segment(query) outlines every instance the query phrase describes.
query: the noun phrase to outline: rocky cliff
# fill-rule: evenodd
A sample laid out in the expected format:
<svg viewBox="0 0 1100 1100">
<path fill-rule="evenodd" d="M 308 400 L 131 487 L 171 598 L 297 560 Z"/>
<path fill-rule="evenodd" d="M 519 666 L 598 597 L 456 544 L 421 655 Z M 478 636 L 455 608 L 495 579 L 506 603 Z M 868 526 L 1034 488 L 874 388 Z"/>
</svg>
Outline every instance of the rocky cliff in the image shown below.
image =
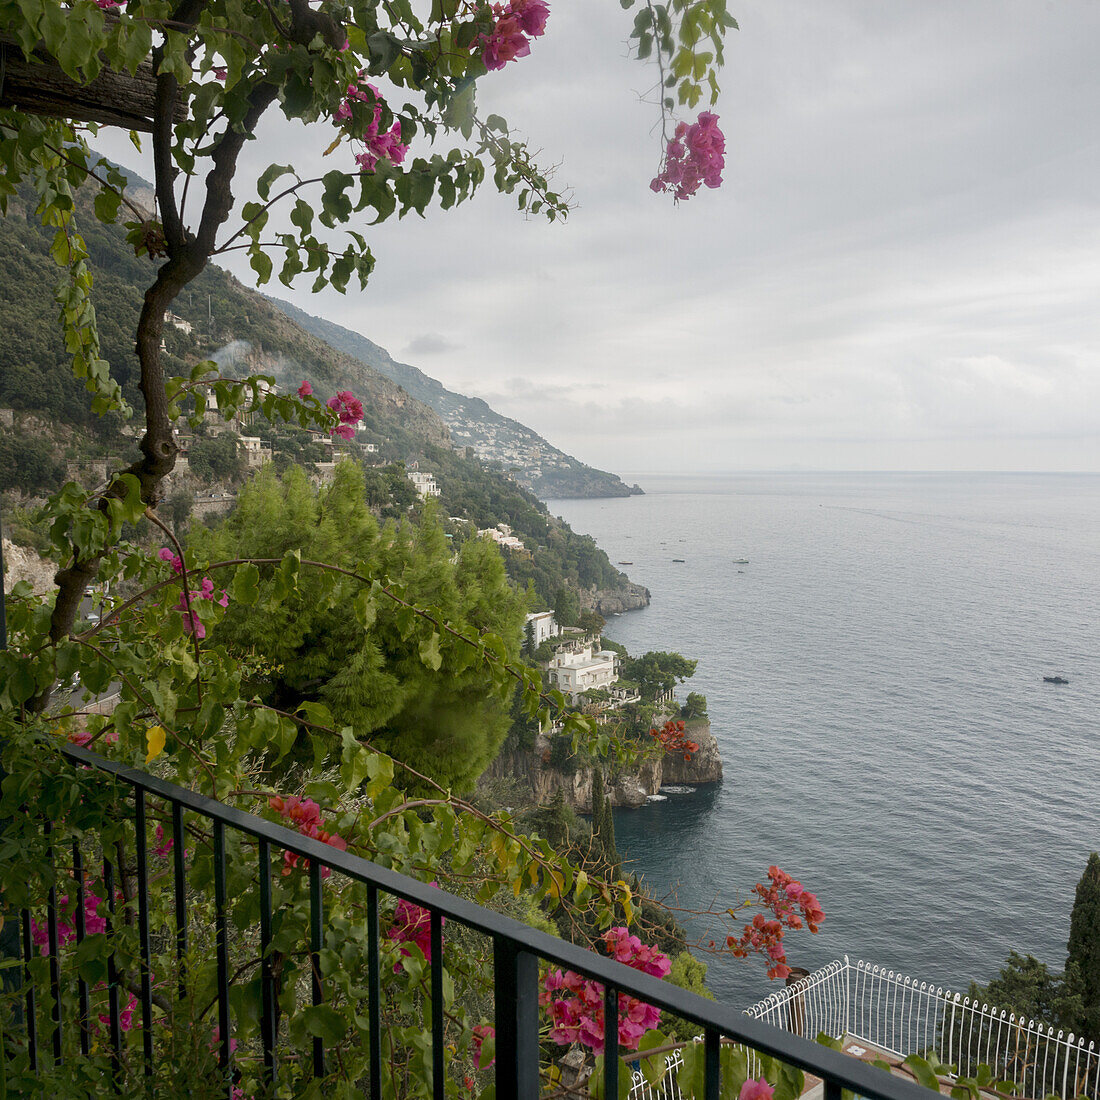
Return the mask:
<svg viewBox="0 0 1100 1100">
<path fill-rule="evenodd" d="M 706 720 L 692 723 L 687 735 L 700 746 L 690 761 L 671 755 L 644 761 L 638 768 L 613 770 L 607 781 L 608 794 L 613 806 L 637 808 L 644 805 L 649 795 L 658 793 L 662 785 L 698 786 L 722 782 L 722 765 L 718 745 Z M 527 784 L 534 802 L 541 805 L 549 803 L 560 788 L 567 804 L 580 813 L 591 813 L 593 768 L 587 767 L 566 770 L 550 764 L 550 740 L 540 735 L 533 749 L 501 753 L 484 775 L 486 779 L 519 779 Z"/>
<path fill-rule="evenodd" d="M 627 581 L 621 587 L 598 589 L 594 586 L 588 589 L 582 589 L 579 593 L 579 599 L 582 610 L 594 610 L 604 617 L 646 607 L 650 604 L 650 592 L 644 586 Z"/>
<path fill-rule="evenodd" d="M 4 537 L 2 546 L 4 569 L 3 591 L 8 592 L 20 581 L 29 581 L 35 594 L 46 594 L 52 589 L 54 576 L 59 566 L 41 558 L 32 550 L 15 545 Z"/>
</svg>

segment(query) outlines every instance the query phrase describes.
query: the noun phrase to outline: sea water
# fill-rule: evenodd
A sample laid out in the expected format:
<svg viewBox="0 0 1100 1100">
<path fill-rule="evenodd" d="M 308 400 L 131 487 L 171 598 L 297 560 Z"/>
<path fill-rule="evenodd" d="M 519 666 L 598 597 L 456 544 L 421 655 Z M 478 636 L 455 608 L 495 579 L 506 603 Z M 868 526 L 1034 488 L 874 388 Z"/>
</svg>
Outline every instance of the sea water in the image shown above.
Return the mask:
<svg viewBox="0 0 1100 1100">
<path fill-rule="evenodd" d="M 700 661 L 695 676 L 677 690 L 704 692 L 725 765 L 724 784 L 615 814 L 618 847 L 654 893 L 678 908 L 696 942 L 722 941 L 729 921 L 691 914 L 739 904 L 774 862 L 817 893 L 827 916 L 819 934 L 787 933 L 789 960 L 812 969 L 846 953 L 957 991 L 992 977 L 1013 948 L 1062 969 L 1074 890 L 1090 851 L 1100 849 L 1100 475 L 778 474 L 688 478 L 629 475 L 647 490 L 641 498 L 549 502 L 550 510 L 595 539 L 632 579 L 651 588 L 651 607 L 611 618 L 605 632 L 636 655 L 650 649 L 679 651 Z M 707 955 L 709 984 L 722 999 L 744 1006 L 773 990 L 759 963 Z M 1042 680 L 1058 673 L 1070 681 L 1062 687 Z"/>
</svg>

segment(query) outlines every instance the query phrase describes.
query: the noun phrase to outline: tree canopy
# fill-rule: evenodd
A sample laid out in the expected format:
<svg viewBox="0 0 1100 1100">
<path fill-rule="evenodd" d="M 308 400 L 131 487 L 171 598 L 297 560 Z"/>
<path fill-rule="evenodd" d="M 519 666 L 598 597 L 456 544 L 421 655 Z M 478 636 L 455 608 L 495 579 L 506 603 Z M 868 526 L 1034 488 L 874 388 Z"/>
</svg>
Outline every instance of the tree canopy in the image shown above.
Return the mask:
<svg viewBox="0 0 1100 1100">
<path fill-rule="evenodd" d="M 381 603 L 362 616 L 355 611 L 362 584 L 348 576 L 321 602 L 318 578 L 304 577 L 296 594 L 275 607 L 269 598 L 277 580 L 275 566 L 261 568 L 258 600 L 249 606 L 233 604 L 213 636 L 241 656 L 254 655 L 268 671 L 271 701 L 282 710 L 295 711 L 305 700 L 324 703 L 340 726 L 349 726 L 374 747 L 413 765 L 446 786 L 465 791 L 494 757 L 510 723 L 509 698 L 488 691 L 479 667 L 439 669 L 439 654 L 424 653 L 416 637 L 403 637 L 395 621 L 399 608 Z M 485 540 L 468 540 L 454 562 L 436 514 L 429 508 L 418 525 L 389 523 L 381 528 L 367 507 L 361 468 L 348 460 L 338 466 L 331 488 L 315 490 L 299 467 L 290 469 L 282 479 L 266 469 L 242 489 L 236 510 L 215 531 L 197 533 L 195 549 L 209 559 L 281 559 L 288 550 L 300 551 L 303 560 L 322 561 L 364 576 L 386 576 L 412 600 L 440 609 L 454 629 L 474 634 L 492 632 L 505 640 L 508 660 L 518 658 L 526 602 L 508 583 L 499 553 Z"/>
</svg>

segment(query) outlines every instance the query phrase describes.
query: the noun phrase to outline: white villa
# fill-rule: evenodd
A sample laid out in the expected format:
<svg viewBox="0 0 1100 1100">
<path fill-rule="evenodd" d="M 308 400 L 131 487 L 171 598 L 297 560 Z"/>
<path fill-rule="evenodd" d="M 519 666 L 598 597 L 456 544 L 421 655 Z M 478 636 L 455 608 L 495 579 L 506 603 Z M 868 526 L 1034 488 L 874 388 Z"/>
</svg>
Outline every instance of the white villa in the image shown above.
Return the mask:
<svg viewBox="0 0 1100 1100">
<path fill-rule="evenodd" d="M 502 523 L 493 528 L 478 530 L 479 536 L 490 538 L 504 548 L 512 550 L 525 550 L 524 542 L 512 534 L 512 529 L 509 525 Z"/>
<path fill-rule="evenodd" d="M 619 655 L 609 650 L 593 651 L 593 644 L 587 644 L 571 652 L 559 652 L 548 663 L 548 676 L 550 684 L 569 697 L 572 704 L 576 705 L 584 692 L 596 689 L 610 690 L 617 678 Z"/>
<path fill-rule="evenodd" d="M 433 473 L 416 470 L 409 470 L 408 475 L 421 499 L 440 496 L 440 492 Z"/>
<path fill-rule="evenodd" d="M 535 649 L 544 641 L 559 634 L 560 630 L 557 624 L 552 611 L 541 612 L 528 614 L 525 620 L 525 624 L 531 624 L 532 630 L 532 644 Z"/>
</svg>

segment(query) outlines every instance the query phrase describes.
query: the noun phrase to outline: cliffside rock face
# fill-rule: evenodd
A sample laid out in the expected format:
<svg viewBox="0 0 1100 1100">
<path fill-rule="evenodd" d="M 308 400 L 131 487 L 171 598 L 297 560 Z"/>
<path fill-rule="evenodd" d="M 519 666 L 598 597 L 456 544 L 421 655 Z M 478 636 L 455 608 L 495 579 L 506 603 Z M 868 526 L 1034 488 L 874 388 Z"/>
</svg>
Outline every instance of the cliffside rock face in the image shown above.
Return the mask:
<svg viewBox="0 0 1100 1100">
<path fill-rule="evenodd" d="M 581 610 L 594 610 L 604 617 L 646 607 L 650 604 L 650 593 L 648 589 L 632 582 L 627 582 L 618 588 L 598 589 L 594 587 L 586 591 L 582 590 L 579 594 Z"/>
<path fill-rule="evenodd" d="M 16 583 L 26 580 L 30 582 L 35 594 L 47 594 L 53 588 L 53 578 L 58 569 L 57 565 L 41 558 L 32 550 L 15 545 L 5 538 L 2 545 L 4 565 L 4 591 L 9 592 Z"/>
<path fill-rule="evenodd" d="M 698 744 L 699 748 L 687 762 L 675 754 L 666 754 L 663 760 L 662 781 L 663 785 L 703 785 L 721 782 L 723 775 L 722 762 L 717 742 L 707 721 L 689 723 L 684 735 Z"/>
<path fill-rule="evenodd" d="M 662 785 L 706 785 L 722 781 L 722 764 L 717 743 L 706 721 L 694 723 L 687 735 L 700 746 L 690 762 L 668 754 L 662 758 L 645 760 L 636 769 L 613 776 L 608 784 L 608 796 L 613 806 L 635 808 L 644 805 L 649 795 L 658 793 Z M 549 803 L 560 788 L 566 802 L 578 813 L 591 813 L 593 769 L 588 767 L 565 772 L 549 763 L 549 741 L 541 736 L 533 750 L 502 753 L 484 774 L 486 779 L 521 779 L 527 782 L 533 800 L 541 805 Z"/>
</svg>

